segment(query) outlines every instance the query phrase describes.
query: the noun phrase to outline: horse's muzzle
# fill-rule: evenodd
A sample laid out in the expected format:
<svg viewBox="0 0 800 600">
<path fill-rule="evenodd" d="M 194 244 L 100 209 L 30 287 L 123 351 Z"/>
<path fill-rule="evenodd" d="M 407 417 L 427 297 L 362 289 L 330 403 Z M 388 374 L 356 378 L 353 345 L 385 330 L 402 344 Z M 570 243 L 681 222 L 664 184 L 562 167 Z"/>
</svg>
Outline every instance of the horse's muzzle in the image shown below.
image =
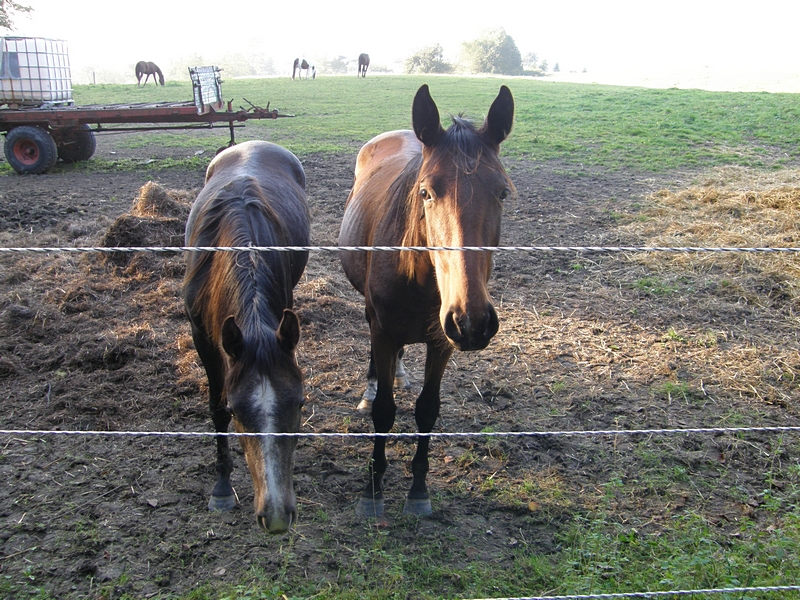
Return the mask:
<svg viewBox="0 0 800 600">
<path fill-rule="evenodd" d="M 445 316 L 443 327 L 444 332 L 450 342 L 458 349 L 462 351 L 472 351 L 485 349 L 500 327 L 497 314 L 493 306 L 489 302 L 484 313 L 477 319 L 473 319 L 466 313 L 457 313 L 451 310 Z"/>
<path fill-rule="evenodd" d="M 279 515 L 274 513 L 270 515 L 260 514 L 256 515 L 259 526 L 268 533 L 273 534 L 284 534 L 297 520 L 297 515 L 296 508 Z"/>
</svg>

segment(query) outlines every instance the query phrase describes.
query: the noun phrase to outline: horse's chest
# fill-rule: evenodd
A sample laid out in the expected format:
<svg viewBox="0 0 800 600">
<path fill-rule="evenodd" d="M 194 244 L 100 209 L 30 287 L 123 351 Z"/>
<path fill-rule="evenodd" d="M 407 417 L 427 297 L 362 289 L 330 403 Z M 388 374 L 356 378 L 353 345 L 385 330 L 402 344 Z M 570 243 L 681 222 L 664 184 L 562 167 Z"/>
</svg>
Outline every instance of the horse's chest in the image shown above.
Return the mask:
<svg viewBox="0 0 800 600">
<path fill-rule="evenodd" d="M 390 281 L 384 281 L 379 286 L 375 280 L 368 283 L 366 298 L 366 308 L 372 319 L 376 319 L 381 329 L 392 337 L 405 343 L 417 343 L 426 341 L 433 337 L 432 329 L 438 330 L 438 317 L 441 301 L 434 277 L 425 277 L 418 281 L 397 277 Z"/>
</svg>

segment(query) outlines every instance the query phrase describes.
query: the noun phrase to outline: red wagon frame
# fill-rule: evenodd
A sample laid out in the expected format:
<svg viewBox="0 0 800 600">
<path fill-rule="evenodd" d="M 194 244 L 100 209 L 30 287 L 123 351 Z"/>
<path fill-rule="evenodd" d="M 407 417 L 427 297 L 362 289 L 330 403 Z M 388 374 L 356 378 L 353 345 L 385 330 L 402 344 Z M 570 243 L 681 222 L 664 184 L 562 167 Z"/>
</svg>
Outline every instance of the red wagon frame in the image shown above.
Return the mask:
<svg viewBox="0 0 800 600">
<path fill-rule="evenodd" d="M 235 144 L 234 129 L 249 119 L 272 119 L 294 116 L 280 113 L 274 109 L 257 107 L 244 98 L 250 107 L 233 110 L 231 101 L 222 101 L 220 68 L 211 66 L 190 68 L 194 95 L 194 101 L 102 105 L 19 108 L 0 109 L 0 131 L 6 135 L 4 150 L 9 163 L 19 174 L 35 174 L 49 172 L 59 158 L 67 162 L 87 160 L 93 155 L 96 145 L 95 134 L 102 132 L 121 132 L 178 129 L 215 128 L 226 122 L 230 132 L 229 146 Z M 174 125 L 153 125 L 167 122 Z"/>
</svg>

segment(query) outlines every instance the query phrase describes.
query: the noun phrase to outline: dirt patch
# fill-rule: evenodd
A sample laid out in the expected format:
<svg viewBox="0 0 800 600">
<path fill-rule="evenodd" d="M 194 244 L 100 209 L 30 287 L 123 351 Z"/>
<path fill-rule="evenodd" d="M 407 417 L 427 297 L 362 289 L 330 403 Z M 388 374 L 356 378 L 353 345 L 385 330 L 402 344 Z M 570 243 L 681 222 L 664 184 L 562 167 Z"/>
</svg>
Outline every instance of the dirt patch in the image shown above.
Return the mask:
<svg viewBox="0 0 800 600">
<path fill-rule="evenodd" d="M 608 253 L 498 253 L 492 287 L 502 331 L 486 352 L 454 355 L 444 381 L 442 415 L 437 431 L 556 431 L 756 425 L 798 425 L 796 299 L 777 290 L 775 279 L 752 264 L 733 290 L 724 271 Z M 313 437 L 298 444 L 296 478 L 301 513 L 295 533 L 270 539 L 256 529 L 252 513 L 252 490 L 241 454 L 233 477 L 242 505 L 227 515 L 209 513 L 204 507 L 215 475 L 212 439 L 5 436 L 0 458 L 0 571 L 12 585 L 41 587 L 58 598 L 86 597 L 102 589 L 107 596 L 187 592 L 205 582 L 241 582 L 252 569 L 337 584 L 344 565 L 358 558 L 367 526 L 356 519 L 354 508 L 372 446 L 366 441 Z M 388 448 L 387 506 L 393 543 L 411 549 L 424 538 L 459 546 L 443 554 L 455 569 L 472 561 L 505 562 L 523 547 L 543 554 L 555 550 L 563 523 L 610 501 L 620 520 L 636 520 L 645 532 L 686 511 L 698 511 L 723 528 L 754 516 L 765 524 L 776 515 L 761 508 L 766 474 L 789 455 L 771 435 L 583 436 L 436 439 L 432 444 L 430 484 L 435 496 L 433 517 L 418 522 L 399 515 L 410 480 L 411 440 L 392 440 Z M 184 262 L 177 255 L 130 256 L 3 254 L 0 258 L 0 382 L 5 429 L 212 431 L 205 400 L 205 379 L 192 345 L 179 294 Z M 179 245 L 187 208 L 204 174 L 168 169 L 157 173 L 61 173 L 34 177 L 4 176 L 0 193 L 0 246 Z M 686 173 L 659 177 L 520 161 L 507 164 L 520 196 L 506 203 L 502 244 L 548 246 L 636 244 L 650 240 L 648 232 L 634 228 L 649 195 L 665 187 L 676 192 L 703 181 Z M 354 411 L 364 385 L 368 346 L 362 301 L 342 275 L 336 254 L 315 252 L 295 295 L 303 333 L 298 357 L 305 373 L 308 400 L 303 431 L 370 432 L 372 424 Z M 334 245 L 356 158 L 352 155 L 304 157 L 315 245 Z M 424 364 L 421 348 L 410 348 L 405 356 L 414 388 L 399 392 L 396 431 L 414 432 L 413 402 Z M 683 479 L 637 487 L 637 479 L 678 470 L 692 475 Z"/>
</svg>

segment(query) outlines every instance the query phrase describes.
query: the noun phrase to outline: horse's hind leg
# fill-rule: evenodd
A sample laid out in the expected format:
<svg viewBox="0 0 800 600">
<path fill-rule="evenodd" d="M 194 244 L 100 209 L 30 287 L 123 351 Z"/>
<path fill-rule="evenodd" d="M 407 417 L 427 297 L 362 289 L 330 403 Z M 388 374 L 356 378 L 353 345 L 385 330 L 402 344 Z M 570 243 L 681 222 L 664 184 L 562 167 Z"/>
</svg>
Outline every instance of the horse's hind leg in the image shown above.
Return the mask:
<svg viewBox="0 0 800 600">
<path fill-rule="evenodd" d="M 373 401 L 377 392 L 377 373 L 373 354 L 371 350 L 367 376 L 367 387 L 357 408 L 359 413 L 367 415 L 371 414 Z M 397 388 L 407 389 L 411 387 L 402 359 L 405 350 L 401 348 L 398 354 L 394 383 Z"/>
<path fill-rule="evenodd" d="M 403 361 L 404 349 L 402 347 L 398 354 L 397 368 L 395 374 L 394 384 L 396 388 L 405 389 L 409 389 L 411 386 Z"/>
<path fill-rule="evenodd" d="M 372 408 L 372 417 L 375 433 L 388 433 L 394 424 L 396 412 L 392 383 L 398 354 L 398 350 L 387 343 L 376 343 L 378 336 L 373 331 L 372 340 L 372 346 L 375 357 L 375 364 L 378 382 L 376 395 Z M 385 454 L 386 436 L 375 436 L 372 458 L 369 465 L 369 479 L 360 499 L 357 509 L 357 515 L 369 518 L 383 517 L 384 502 L 383 497 L 383 477 L 388 465 Z"/>
<path fill-rule="evenodd" d="M 203 333 L 192 324 L 192 330 L 195 347 L 206 371 L 209 388 L 209 406 L 216 433 L 227 433 L 231 418 L 229 410 L 223 402 L 222 396 L 224 377 L 223 365 L 218 352 L 208 341 Z M 237 500 L 235 492 L 231 484 L 230 477 L 233 470 L 233 460 L 231 456 L 228 436 L 219 434 L 216 438 L 216 464 L 217 480 L 211 494 L 208 506 L 209 510 L 226 511 L 230 510 L 236 506 Z"/>
<path fill-rule="evenodd" d="M 425 380 L 422 391 L 417 399 L 415 409 L 415 418 L 419 432 L 417 450 L 412 461 L 412 468 L 413 480 L 404 508 L 404 513 L 422 516 L 431 514 L 432 508 L 426 484 L 426 479 L 429 468 L 428 452 L 430 438 L 426 434 L 431 432 L 439 415 L 440 407 L 440 385 L 449 358 L 453 351 L 450 345 L 445 346 L 436 342 L 428 342 L 427 347 L 425 374 Z"/>
</svg>

